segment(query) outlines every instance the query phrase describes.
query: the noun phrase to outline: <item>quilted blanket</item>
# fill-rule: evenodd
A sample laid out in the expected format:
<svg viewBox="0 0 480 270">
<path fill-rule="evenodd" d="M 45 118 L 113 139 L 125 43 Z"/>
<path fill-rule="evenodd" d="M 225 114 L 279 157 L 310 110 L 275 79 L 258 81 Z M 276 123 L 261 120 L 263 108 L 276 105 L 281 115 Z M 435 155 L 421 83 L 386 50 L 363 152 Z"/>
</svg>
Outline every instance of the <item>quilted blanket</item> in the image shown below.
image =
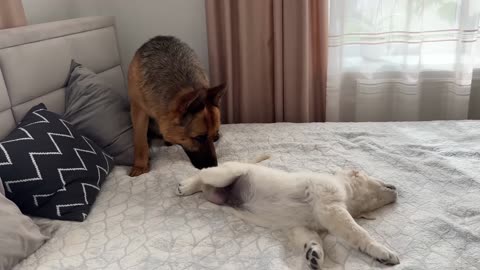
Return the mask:
<svg viewBox="0 0 480 270">
<path fill-rule="evenodd" d="M 235 160 L 248 160 L 262 153 L 272 154 L 272 158 L 262 164 L 289 171 L 306 170 L 321 172 L 330 172 L 347 167 L 361 169 L 398 187 L 399 201 L 372 214 L 376 220 L 357 220 L 376 239 L 398 253 L 402 263 L 390 269 L 480 269 L 480 121 L 441 121 L 436 122 L 396 123 L 341 123 L 224 125 L 217 151 L 220 162 Z M 200 193 L 186 198 L 174 195 L 176 183 L 195 172 L 180 147 L 153 147 L 152 172 L 136 178 L 129 178 L 125 167 L 117 167 L 106 182 L 88 219 L 84 223 L 62 222 L 54 237 L 33 255 L 18 265 L 17 269 L 255 269 L 304 269 L 303 255 L 294 252 L 283 233 L 246 223 L 232 215 L 222 207 L 206 202 Z M 325 233 L 323 237 L 326 251 L 325 269 L 359 269 L 386 268 L 360 252 L 351 249 L 340 239 Z"/>
</svg>

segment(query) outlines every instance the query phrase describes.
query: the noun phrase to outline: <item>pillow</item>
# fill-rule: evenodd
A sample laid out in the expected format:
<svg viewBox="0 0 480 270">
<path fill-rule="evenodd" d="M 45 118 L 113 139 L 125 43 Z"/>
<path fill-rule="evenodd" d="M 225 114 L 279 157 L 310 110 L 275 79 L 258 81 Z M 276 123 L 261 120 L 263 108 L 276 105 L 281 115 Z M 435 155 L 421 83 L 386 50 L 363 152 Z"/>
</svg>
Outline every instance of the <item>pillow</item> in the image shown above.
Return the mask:
<svg viewBox="0 0 480 270">
<path fill-rule="evenodd" d="M 63 117 L 68 121 L 80 132 L 94 141 L 108 153 L 114 157 L 116 164 L 129 166 L 133 165 L 134 152 L 133 143 L 133 132 L 129 109 L 129 104 L 105 82 L 94 73 L 81 65 L 72 61 L 72 67 L 66 90 L 66 108 Z"/>
<path fill-rule="evenodd" d="M 28 217 L 22 214 L 16 205 L 0 193 L 0 219 L 1 223 L 0 230 L 0 269 L 12 269 L 14 266 L 37 250 L 49 237 L 40 231 L 40 228 Z"/>
<path fill-rule="evenodd" d="M 47 110 L 44 104 L 39 104 L 30 110 L 19 125 L 0 143 L 0 177 L 4 185 L 6 197 L 13 201 L 24 214 L 52 219 L 82 221 L 86 218 L 103 182 L 113 166 L 113 159 L 105 153 L 93 142 L 78 132 L 67 122 L 58 115 Z"/>
</svg>

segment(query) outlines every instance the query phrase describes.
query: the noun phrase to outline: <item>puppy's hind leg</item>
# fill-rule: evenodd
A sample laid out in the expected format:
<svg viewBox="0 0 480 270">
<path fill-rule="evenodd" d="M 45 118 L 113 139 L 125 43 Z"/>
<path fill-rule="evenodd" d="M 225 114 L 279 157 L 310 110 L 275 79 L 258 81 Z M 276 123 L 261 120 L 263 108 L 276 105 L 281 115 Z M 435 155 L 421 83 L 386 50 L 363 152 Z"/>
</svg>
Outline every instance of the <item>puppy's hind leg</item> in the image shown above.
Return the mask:
<svg viewBox="0 0 480 270">
<path fill-rule="evenodd" d="M 304 253 L 304 258 L 306 259 L 306 263 L 309 268 L 314 270 L 319 269 L 323 263 L 324 259 L 324 253 L 323 249 L 322 240 L 317 232 L 308 229 L 304 227 L 295 227 L 289 231 L 289 235 L 290 241 L 294 244 L 297 249 L 302 249 Z"/>
<path fill-rule="evenodd" d="M 335 235 L 342 238 L 351 246 L 367 254 L 384 264 L 389 265 L 395 265 L 400 263 L 399 259 L 396 254 L 384 246 L 374 240 L 365 229 L 358 225 L 347 210 L 341 205 L 334 205 L 328 206 L 316 204 L 314 206 L 314 215 L 318 218 L 318 222 L 330 232 Z"/>
</svg>

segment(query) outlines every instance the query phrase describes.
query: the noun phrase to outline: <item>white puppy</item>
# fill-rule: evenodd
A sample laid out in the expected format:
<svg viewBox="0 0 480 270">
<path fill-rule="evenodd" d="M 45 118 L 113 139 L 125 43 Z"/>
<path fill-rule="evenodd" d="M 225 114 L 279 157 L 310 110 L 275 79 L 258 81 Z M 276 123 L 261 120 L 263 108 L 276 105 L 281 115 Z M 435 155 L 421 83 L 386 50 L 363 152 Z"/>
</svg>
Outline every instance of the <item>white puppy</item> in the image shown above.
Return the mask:
<svg viewBox="0 0 480 270">
<path fill-rule="evenodd" d="M 399 264 L 399 258 L 390 250 L 373 239 L 368 232 L 358 225 L 353 218 L 396 201 L 397 195 L 396 188 L 372 178 L 361 172 L 351 170 L 339 172 L 334 175 L 302 172 L 296 173 L 290 173 L 253 164 L 236 162 L 228 162 L 215 167 L 203 169 L 197 174 L 179 183 L 176 194 L 184 196 L 203 191 L 207 199 L 216 204 L 231 206 L 239 217 L 249 222 L 266 227 L 283 229 L 287 230 L 293 243 L 299 248 L 303 248 L 308 267 L 312 269 L 319 269 L 323 262 L 324 256 L 321 239 L 318 232 L 324 230 L 344 239 L 349 245 L 371 256 L 380 262 L 389 265 Z"/>
</svg>

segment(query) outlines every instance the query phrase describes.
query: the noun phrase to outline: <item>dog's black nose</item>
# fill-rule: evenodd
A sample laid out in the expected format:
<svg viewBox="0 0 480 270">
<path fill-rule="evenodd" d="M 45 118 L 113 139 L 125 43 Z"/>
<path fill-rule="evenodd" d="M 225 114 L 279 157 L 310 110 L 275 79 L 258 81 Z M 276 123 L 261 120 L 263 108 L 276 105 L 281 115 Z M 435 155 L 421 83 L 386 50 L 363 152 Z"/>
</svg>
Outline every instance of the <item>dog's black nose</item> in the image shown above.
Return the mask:
<svg viewBox="0 0 480 270">
<path fill-rule="evenodd" d="M 195 152 L 185 151 L 187 154 L 191 162 L 194 166 L 195 168 L 200 169 L 211 167 L 215 167 L 218 166 L 218 162 L 216 156 L 214 155 L 204 155 L 204 153 L 200 152 Z"/>
<path fill-rule="evenodd" d="M 386 184 L 385 183 L 385 187 L 392 190 L 396 190 L 396 187 L 394 185 Z"/>
<path fill-rule="evenodd" d="M 194 167 L 198 169 L 202 169 L 211 167 L 215 167 L 219 165 L 218 164 L 217 160 L 213 160 L 206 162 L 202 162 L 204 161 L 199 162 L 191 160 Z"/>
</svg>

